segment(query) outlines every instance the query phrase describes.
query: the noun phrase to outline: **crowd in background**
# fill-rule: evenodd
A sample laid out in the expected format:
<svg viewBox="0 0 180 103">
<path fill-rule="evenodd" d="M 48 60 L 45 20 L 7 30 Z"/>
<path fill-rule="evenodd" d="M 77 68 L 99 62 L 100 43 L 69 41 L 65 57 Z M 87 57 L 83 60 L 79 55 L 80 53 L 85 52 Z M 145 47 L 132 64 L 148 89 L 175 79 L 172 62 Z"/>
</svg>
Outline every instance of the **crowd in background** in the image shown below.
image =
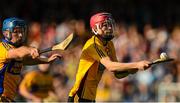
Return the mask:
<svg viewBox="0 0 180 103">
<path fill-rule="evenodd" d="M 120 79 L 115 78 L 112 73 L 108 71 L 104 71 L 104 74 L 98 88 L 96 101 L 112 101 L 133 102 L 131 101 L 141 102 L 150 101 L 148 102 L 161 101 L 180 101 L 179 88 L 173 90 L 173 86 L 177 87 L 180 80 L 180 45 L 180 28 L 178 25 L 173 27 L 172 31 L 168 31 L 165 26 L 155 28 L 150 24 L 146 24 L 143 28 L 143 33 L 140 33 L 136 24 L 132 24 L 128 25 L 124 23 L 116 23 L 115 36 L 113 40 L 115 46 L 116 52 L 117 57 L 119 62 L 130 62 L 142 60 L 144 59 L 152 61 L 159 58 L 160 52 L 167 52 L 168 56 L 173 58 L 176 60 L 173 62 L 154 66 L 150 69 L 144 71 L 140 71 L 134 75 L 130 75 L 126 78 Z M 54 79 L 55 94 L 52 96 L 55 96 L 57 101 L 67 101 L 68 93 L 74 82 L 81 51 L 82 47 L 88 38 L 92 35 L 91 31 L 87 30 L 85 26 L 85 22 L 82 20 L 68 20 L 70 21 L 65 21 L 59 24 L 53 23 L 43 25 L 38 22 L 32 22 L 29 26 L 28 45 L 30 45 L 42 49 L 49 47 L 58 42 L 60 42 L 72 32 L 76 35 L 75 39 L 68 49 L 65 51 L 53 51 L 53 52 L 57 52 L 63 55 L 63 60 L 56 60 L 55 63 L 51 64 L 51 69 L 50 73 L 53 75 Z M 29 71 L 38 68 L 37 66 L 30 66 L 26 67 L 22 73 L 22 77 Z M 42 54 L 44 55 L 51 55 L 52 52 Z M 168 87 L 170 85 L 172 85 L 172 88 Z M 22 99 L 17 98 L 18 101 Z M 166 84 L 168 86 L 165 88 Z"/>
<path fill-rule="evenodd" d="M 50 72 L 54 78 L 54 94 L 50 94 L 49 100 L 60 101 L 67 101 L 68 93 L 73 84 L 82 48 L 86 41 L 92 34 L 89 28 L 89 19 L 92 14 L 99 11 L 106 11 L 111 13 L 115 19 L 116 25 L 115 37 L 113 41 L 115 45 L 116 53 L 119 62 L 130 62 L 142 60 L 144 59 L 152 61 L 158 58 L 161 52 L 166 52 L 168 56 L 174 58 L 174 62 L 153 66 L 152 68 L 144 71 L 140 71 L 135 74 L 122 79 L 116 79 L 111 72 L 105 71 L 97 91 L 97 101 L 114 101 L 129 102 L 134 101 L 139 102 L 172 101 L 180 101 L 180 96 L 178 87 L 180 80 L 180 26 L 178 24 L 180 20 L 179 5 L 176 1 L 152 0 L 106 0 L 106 3 L 102 0 L 39 0 L 2 0 L 0 3 L 0 20 L 2 25 L 3 19 L 7 17 L 16 16 L 26 20 L 29 26 L 28 35 L 28 40 L 27 44 L 42 49 L 49 47 L 58 42 L 62 42 L 72 31 L 77 37 L 66 51 L 53 51 L 53 52 L 57 52 L 63 55 L 63 60 L 57 60 L 50 65 L 51 70 Z M 22 73 L 22 78 L 28 72 L 38 68 L 38 66 L 27 66 Z M 23 101 L 23 98 L 19 95 L 16 100 L 19 101 Z M 43 54 L 44 55 L 51 55 L 52 52 Z"/>
<path fill-rule="evenodd" d="M 0 19 L 3 19 L 7 17 L 14 16 L 20 17 L 25 19 L 25 20 L 31 22 L 29 21 L 49 22 L 54 21 L 58 23 L 60 23 L 65 20 L 72 19 L 81 19 L 85 20 L 86 26 L 89 26 L 88 23 L 90 16 L 99 11 L 106 11 L 112 13 L 115 20 L 120 21 L 124 21 L 127 23 L 137 22 L 137 26 L 138 25 L 143 28 L 144 24 L 147 23 L 151 23 L 156 26 L 164 24 L 169 27 L 180 22 L 180 15 L 179 11 L 180 9 L 178 1 L 174 0 L 173 1 L 169 0 L 115 0 L 85 0 L 87 1 L 81 0 L 12 0 L 1 0 L 0 3 Z"/>
</svg>

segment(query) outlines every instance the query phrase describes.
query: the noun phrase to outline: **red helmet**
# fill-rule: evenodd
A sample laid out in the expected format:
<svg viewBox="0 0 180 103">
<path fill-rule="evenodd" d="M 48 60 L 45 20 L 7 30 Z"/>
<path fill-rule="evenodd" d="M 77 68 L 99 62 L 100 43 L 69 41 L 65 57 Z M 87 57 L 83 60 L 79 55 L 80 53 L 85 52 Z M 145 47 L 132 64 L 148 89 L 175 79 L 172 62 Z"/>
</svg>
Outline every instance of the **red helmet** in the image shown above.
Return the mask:
<svg viewBox="0 0 180 103">
<path fill-rule="evenodd" d="M 100 12 L 102 13 L 98 13 L 92 16 L 90 20 L 90 26 L 93 32 L 94 32 L 97 36 L 98 32 L 97 33 L 98 29 L 102 29 L 102 24 L 104 23 L 109 27 L 111 27 L 112 31 L 112 33 L 114 32 L 114 20 L 111 14 L 106 12 Z M 109 36 L 113 36 L 113 34 L 106 34 L 105 35 Z"/>
<path fill-rule="evenodd" d="M 90 24 L 91 28 L 94 28 L 95 26 L 95 24 L 104 22 L 104 21 L 108 19 L 112 19 L 112 17 L 110 13 L 102 12 L 103 13 L 98 13 L 92 16 L 90 20 Z"/>
</svg>

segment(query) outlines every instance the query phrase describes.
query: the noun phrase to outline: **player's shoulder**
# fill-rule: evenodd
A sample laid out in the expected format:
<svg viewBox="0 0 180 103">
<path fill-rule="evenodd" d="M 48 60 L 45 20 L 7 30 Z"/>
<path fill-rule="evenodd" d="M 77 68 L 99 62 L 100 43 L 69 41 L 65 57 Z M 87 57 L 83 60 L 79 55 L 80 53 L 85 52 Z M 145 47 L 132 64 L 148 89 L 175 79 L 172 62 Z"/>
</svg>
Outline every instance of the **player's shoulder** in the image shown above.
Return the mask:
<svg viewBox="0 0 180 103">
<path fill-rule="evenodd" d="M 91 38 L 86 41 L 85 45 L 89 45 L 94 44 L 94 38 L 96 37 L 92 36 Z"/>
<path fill-rule="evenodd" d="M 94 36 L 93 36 L 89 39 L 88 39 L 84 45 L 83 50 L 88 48 L 92 46 L 94 43 Z"/>
<path fill-rule="evenodd" d="M 7 51 L 6 46 L 8 45 L 4 44 L 2 43 L 4 42 L 0 42 L 0 51 L 3 52 Z"/>
<path fill-rule="evenodd" d="M 3 44 L 4 43 L 0 42 L 0 49 L 5 49 Z"/>
</svg>

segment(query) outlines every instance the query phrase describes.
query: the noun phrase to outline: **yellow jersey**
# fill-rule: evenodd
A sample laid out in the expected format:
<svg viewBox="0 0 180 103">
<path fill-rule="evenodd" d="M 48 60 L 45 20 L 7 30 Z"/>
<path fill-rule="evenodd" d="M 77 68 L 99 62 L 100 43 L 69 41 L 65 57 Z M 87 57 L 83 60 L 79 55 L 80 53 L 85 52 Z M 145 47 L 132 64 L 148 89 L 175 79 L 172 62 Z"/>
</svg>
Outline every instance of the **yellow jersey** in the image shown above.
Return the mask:
<svg viewBox="0 0 180 103">
<path fill-rule="evenodd" d="M 36 70 L 32 71 L 31 71 L 26 74 L 19 87 L 21 89 L 25 88 L 28 89 L 29 92 L 38 97 L 43 99 L 47 97 L 48 95 L 48 91 L 53 90 L 53 79 L 52 75 L 51 75 L 48 73 L 44 73 L 40 71 Z"/>
<path fill-rule="evenodd" d="M 7 60 L 7 56 L 8 50 L 13 49 L 11 48 L 15 48 L 15 47 L 4 40 L 1 42 L 0 43 L 0 95 L 10 98 L 12 100 L 14 99 L 18 86 L 20 79 L 20 73 L 23 66 L 23 65 L 21 60 L 14 60 L 16 59 L 11 60 Z"/>
<path fill-rule="evenodd" d="M 76 95 L 80 98 L 91 100 L 95 100 L 96 96 L 96 92 L 97 90 L 98 84 L 102 76 L 103 72 L 105 68 L 100 62 L 101 58 L 107 56 L 109 56 L 110 57 L 112 61 L 117 61 L 117 58 L 116 58 L 114 46 L 112 41 L 109 41 L 105 47 L 102 42 L 95 36 L 92 36 L 85 44 L 82 50 L 82 54 L 81 55 L 79 64 L 78 69 L 76 76 L 76 80 L 74 85 L 71 90 L 69 94 L 70 97 L 75 97 Z"/>
</svg>

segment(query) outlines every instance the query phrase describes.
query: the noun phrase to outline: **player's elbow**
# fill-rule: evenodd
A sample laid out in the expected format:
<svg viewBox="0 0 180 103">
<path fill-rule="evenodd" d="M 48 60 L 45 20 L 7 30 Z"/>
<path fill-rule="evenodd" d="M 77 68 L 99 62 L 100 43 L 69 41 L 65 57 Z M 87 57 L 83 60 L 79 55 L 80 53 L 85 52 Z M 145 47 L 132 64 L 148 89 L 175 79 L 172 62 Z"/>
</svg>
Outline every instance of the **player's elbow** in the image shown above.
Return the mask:
<svg viewBox="0 0 180 103">
<path fill-rule="evenodd" d="M 113 65 L 113 63 L 110 59 L 109 57 L 104 57 L 106 58 L 102 58 L 100 62 L 105 66 L 107 70 L 111 72 L 115 72 L 117 70 L 113 67 L 112 63 Z"/>
<path fill-rule="evenodd" d="M 115 68 L 110 65 L 107 65 L 106 67 L 108 71 L 113 72 L 117 71 L 116 70 Z"/>
</svg>

